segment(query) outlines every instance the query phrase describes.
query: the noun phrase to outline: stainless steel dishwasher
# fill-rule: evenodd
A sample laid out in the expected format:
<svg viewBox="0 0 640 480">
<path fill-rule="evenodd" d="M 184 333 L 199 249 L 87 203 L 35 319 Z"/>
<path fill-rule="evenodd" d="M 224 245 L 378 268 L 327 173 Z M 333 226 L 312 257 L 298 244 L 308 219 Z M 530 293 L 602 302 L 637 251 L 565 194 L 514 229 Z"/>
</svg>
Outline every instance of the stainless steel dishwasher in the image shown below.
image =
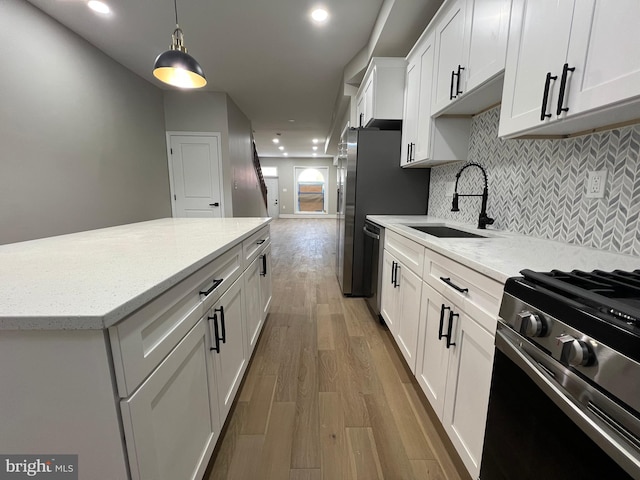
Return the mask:
<svg viewBox="0 0 640 480">
<path fill-rule="evenodd" d="M 366 220 L 363 229 L 364 236 L 363 255 L 363 284 L 367 303 L 370 309 L 376 316 L 380 317 L 381 305 L 381 275 L 383 262 L 384 240 L 384 228 L 372 222 Z"/>
</svg>

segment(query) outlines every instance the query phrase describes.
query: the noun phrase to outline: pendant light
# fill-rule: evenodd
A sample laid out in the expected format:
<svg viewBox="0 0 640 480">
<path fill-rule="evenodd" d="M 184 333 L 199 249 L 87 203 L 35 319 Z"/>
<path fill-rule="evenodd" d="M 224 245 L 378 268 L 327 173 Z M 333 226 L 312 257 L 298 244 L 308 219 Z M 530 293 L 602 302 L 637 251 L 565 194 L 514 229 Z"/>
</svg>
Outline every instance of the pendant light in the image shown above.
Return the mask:
<svg viewBox="0 0 640 480">
<path fill-rule="evenodd" d="M 155 61 L 153 75 L 161 81 L 170 85 L 182 88 L 199 88 L 204 87 L 207 83 L 203 70 L 197 61 L 187 53 L 187 49 L 184 45 L 184 36 L 182 31 L 178 24 L 177 5 L 177 0 L 174 0 L 174 4 L 176 23 L 176 27 L 172 35 L 172 40 L 171 49 L 166 51 L 158 56 Z"/>
</svg>

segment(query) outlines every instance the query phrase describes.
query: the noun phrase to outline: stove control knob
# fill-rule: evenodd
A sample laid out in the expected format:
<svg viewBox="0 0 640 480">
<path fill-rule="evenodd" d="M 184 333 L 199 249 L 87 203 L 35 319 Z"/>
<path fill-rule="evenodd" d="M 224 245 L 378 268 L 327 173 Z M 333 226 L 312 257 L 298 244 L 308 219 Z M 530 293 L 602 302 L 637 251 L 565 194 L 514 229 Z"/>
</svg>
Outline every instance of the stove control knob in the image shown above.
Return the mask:
<svg viewBox="0 0 640 480">
<path fill-rule="evenodd" d="M 548 331 L 547 325 L 544 319 L 538 315 L 527 311 L 523 311 L 516 315 L 515 329 L 520 333 L 526 337 L 543 337 L 547 335 Z"/>
<path fill-rule="evenodd" d="M 557 338 L 558 342 L 562 347 L 560 358 L 561 362 L 565 363 L 571 366 L 588 366 L 593 364 L 595 360 L 595 357 L 593 352 L 586 342 L 576 339 L 569 335 L 562 335 Z"/>
</svg>

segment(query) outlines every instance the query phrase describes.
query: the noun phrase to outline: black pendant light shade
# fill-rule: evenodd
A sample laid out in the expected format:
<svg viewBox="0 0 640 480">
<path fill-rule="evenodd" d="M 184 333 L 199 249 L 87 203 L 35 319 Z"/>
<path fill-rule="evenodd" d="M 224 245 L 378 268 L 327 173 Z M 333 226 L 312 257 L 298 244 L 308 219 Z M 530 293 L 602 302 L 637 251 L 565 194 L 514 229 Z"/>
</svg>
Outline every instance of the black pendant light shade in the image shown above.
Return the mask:
<svg viewBox="0 0 640 480">
<path fill-rule="evenodd" d="M 161 81 L 170 85 L 182 88 L 200 88 L 205 86 L 207 82 L 202 68 L 196 60 L 188 54 L 185 46 L 183 33 L 178 25 L 176 0 L 174 0 L 174 4 L 176 17 L 176 28 L 172 35 L 172 42 L 171 49 L 166 51 L 158 56 L 155 61 L 153 75 Z"/>
</svg>

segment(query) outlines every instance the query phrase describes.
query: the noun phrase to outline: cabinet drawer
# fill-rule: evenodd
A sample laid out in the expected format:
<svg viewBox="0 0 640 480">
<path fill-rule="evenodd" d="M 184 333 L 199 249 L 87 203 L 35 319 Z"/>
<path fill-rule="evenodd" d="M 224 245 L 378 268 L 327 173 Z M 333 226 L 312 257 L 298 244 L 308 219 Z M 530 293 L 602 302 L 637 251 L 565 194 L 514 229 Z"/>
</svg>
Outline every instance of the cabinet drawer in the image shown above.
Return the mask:
<svg viewBox="0 0 640 480">
<path fill-rule="evenodd" d="M 503 290 L 502 284 L 474 270 L 430 250 L 426 248 L 423 279 L 433 288 L 464 309 L 469 316 L 473 318 L 492 334 L 495 333 L 499 308 Z"/>
<path fill-rule="evenodd" d="M 120 397 L 124 398 L 130 395 L 137 387 L 160 363 L 196 323 L 206 310 L 210 308 L 239 276 L 241 272 L 242 256 L 242 245 L 237 245 L 220 256 L 132 314 L 121 322 L 109 328 L 116 380 Z M 199 292 L 212 291 L 205 296 Z"/>
<path fill-rule="evenodd" d="M 424 261 L 424 253 L 425 247 L 392 231 L 387 230 L 385 237 L 385 243 L 384 248 L 397 258 L 403 264 L 419 276 L 422 276 Z"/>
<path fill-rule="evenodd" d="M 243 252 L 244 268 L 248 267 L 251 263 L 258 255 L 262 248 L 266 247 L 266 244 L 270 243 L 270 229 L 268 225 L 252 235 L 243 242 L 242 246 Z"/>
</svg>

